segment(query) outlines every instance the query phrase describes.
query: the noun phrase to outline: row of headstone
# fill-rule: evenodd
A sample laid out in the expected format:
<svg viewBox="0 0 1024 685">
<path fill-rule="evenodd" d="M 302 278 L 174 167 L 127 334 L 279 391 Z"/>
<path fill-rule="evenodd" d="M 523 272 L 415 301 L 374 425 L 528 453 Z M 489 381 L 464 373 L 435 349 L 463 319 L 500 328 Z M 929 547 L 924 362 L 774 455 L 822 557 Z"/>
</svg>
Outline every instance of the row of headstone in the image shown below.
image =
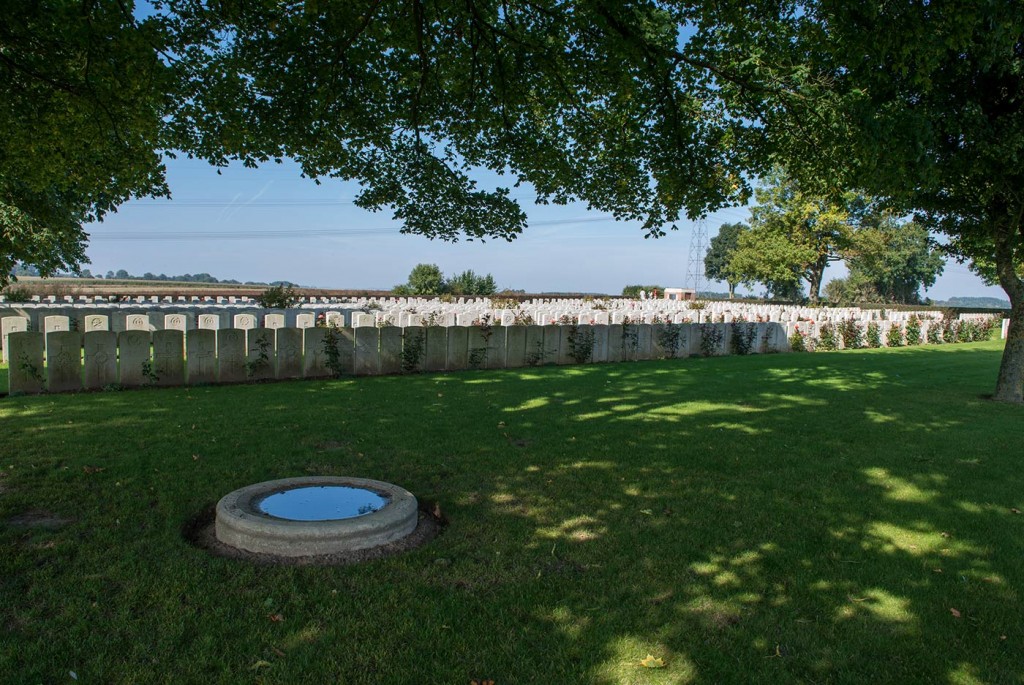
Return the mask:
<svg viewBox="0 0 1024 685">
<path fill-rule="evenodd" d="M 110 331 L 11 332 L 9 336 L 10 393 L 60 392 L 110 387 L 162 386 L 242 382 L 269 379 L 314 378 L 349 375 L 375 375 L 407 372 L 515 368 L 548 364 L 598 363 L 682 357 L 708 352 L 701 346 L 702 326 L 695 325 L 676 327 L 643 324 L 634 326 L 592 326 L 432 327 L 252 328 L 192 329 L 188 335 L 178 329 Z M 775 324 L 757 324 L 755 352 L 786 351 L 785 329 Z M 712 354 L 727 354 L 732 326 L 713 325 L 718 342 Z"/>
</svg>

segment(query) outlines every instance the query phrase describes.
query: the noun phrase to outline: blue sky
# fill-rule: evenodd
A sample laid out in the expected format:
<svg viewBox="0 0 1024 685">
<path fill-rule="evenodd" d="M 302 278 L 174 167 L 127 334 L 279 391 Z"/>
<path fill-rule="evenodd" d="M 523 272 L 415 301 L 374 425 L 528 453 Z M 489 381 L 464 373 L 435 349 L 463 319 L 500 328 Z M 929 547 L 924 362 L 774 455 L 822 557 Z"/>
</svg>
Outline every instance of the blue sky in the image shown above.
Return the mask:
<svg viewBox="0 0 1024 685">
<path fill-rule="evenodd" d="M 168 160 L 168 178 L 173 196 L 171 200 L 142 199 L 129 202 L 103 222 L 86 227 L 92 236 L 87 253 L 93 274 L 124 268 L 133 274 L 175 274 L 207 272 L 221 279 L 269 281 L 285 280 L 316 287 L 351 289 L 385 289 L 404 282 L 416 263 L 436 263 L 447 275 L 468 269 L 493 274 L 499 286 L 536 292 L 599 292 L 617 295 L 625 284 L 656 284 L 681 287 L 685 280 L 692 225 L 681 221 L 680 230 L 660 239 L 644 239 L 640 224 L 614 221 L 605 214 L 588 210 L 585 205 L 538 206 L 524 187 L 512 191 L 528 215 L 531 226 L 513 243 L 501 241 L 445 243 L 399 233 L 399 226 L 387 212 L 370 213 L 351 204 L 359 186 L 326 178 L 321 186 L 301 177 L 297 164 L 270 164 L 255 170 L 236 166 L 218 171 L 200 160 Z M 963 265 L 949 263 L 940 279 L 926 294 L 934 299 L 962 296 L 1006 297 L 1000 288 L 986 286 Z M 745 208 L 729 208 L 706 219 L 711 237 L 722 223 L 746 220 Z M 846 274 L 841 265 L 830 265 L 825 281 Z M 511 180 L 493 176 L 490 182 L 511 185 Z M 710 289 L 726 290 L 724 284 L 711 284 Z"/>
</svg>

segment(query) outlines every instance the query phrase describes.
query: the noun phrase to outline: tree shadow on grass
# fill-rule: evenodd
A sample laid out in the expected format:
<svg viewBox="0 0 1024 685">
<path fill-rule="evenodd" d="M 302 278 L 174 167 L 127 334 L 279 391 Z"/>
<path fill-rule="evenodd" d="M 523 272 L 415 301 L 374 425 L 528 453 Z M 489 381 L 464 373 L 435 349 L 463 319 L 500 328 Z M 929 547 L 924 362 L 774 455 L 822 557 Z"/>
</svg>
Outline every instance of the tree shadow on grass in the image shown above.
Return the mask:
<svg viewBox="0 0 1024 685">
<path fill-rule="evenodd" d="M 1019 465 L 1019 409 L 976 399 L 998 364 L 998 351 L 966 347 L 951 356 L 914 352 L 700 360 L 220 389 L 197 389 L 65 398 L 24 398 L 5 408 L 24 464 L 44 464 L 29 476 L 15 475 L 13 499 L 32 486 L 55 509 L 71 487 L 90 507 L 62 544 L 76 551 L 65 569 L 39 549 L 22 550 L 12 564 L 24 597 L 42 580 L 90 570 L 108 579 L 65 602 L 91 616 L 89 603 L 103 587 L 119 587 L 113 612 L 84 628 L 62 613 L 59 643 L 25 650 L 16 663 L 43 678 L 60 647 L 116 680 L 149 667 L 215 668 L 211 636 L 230 652 L 223 672 L 264 674 L 271 681 L 290 682 L 314 668 L 348 682 L 557 682 L 1020 682 L 1024 567 Z M 408 556 L 343 570 L 241 568 L 170 543 L 181 520 L 200 504 L 249 482 L 331 468 L 388 480 L 443 503 L 452 525 L 438 540 Z M 157 618 L 131 614 L 142 605 L 161 618 L 164 631 L 121 654 L 106 653 L 94 629 L 143 633 Z M 100 528 L 129 511 L 144 525 L 131 536 Z M 116 558 L 102 562 L 89 554 L 114 540 L 122 547 Z M 666 660 L 665 669 L 644 669 L 638 662 L 649 652 Z M 81 475 L 81 463 L 95 463 L 106 471 Z M 14 616 L 33 624 L 33 613 L 22 605 Z"/>
</svg>

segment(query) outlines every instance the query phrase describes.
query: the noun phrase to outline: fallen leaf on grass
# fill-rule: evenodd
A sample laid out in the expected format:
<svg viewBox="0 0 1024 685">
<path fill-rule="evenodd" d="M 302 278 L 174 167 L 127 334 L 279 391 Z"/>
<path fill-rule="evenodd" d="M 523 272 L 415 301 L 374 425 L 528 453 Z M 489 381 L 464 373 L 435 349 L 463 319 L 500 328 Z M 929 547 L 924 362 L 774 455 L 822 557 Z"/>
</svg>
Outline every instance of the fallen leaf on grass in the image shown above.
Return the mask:
<svg viewBox="0 0 1024 685">
<path fill-rule="evenodd" d="M 945 531 L 944 531 L 940 533 L 940 536 L 943 538 L 947 538 L 947 539 L 951 537 L 951 534 Z"/>
<path fill-rule="evenodd" d="M 954 608 L 950 608 L 950 612 L 954 618 L 961 618 L 961 612 Z"/>
<path fill-rule="evenodd" d="M 100 473 L 106 470 L 105 467 L 84 466 L 82 471 L 86 474 L 91 474 Z"/>
<path fill-rule="evenodd" d="M 276 613 L 278 614 L 269 614 L 268 617 L 271 622 L 281 622 L 285 619 L 282 614 Z"/>
<path fill-rule="evenodd" d="M 250 670 L 258 670 L 264 668 L 270 667 L 272 664 L 269 662 L 264 660 L 260 660 L 253 664 L 250 668 Z"/>
<path fill-rule="evenodd" d="M 1017 508 L 1011 508 L 1010 511 L 1014 514 L 1021 514 L 1021 510 Z"/>
<path fill-rule="evenodd" d="M 495 681 L 490 679 L 481 680 L 471 679 L 471 685 L 495 685 Z"/>
<path fill-rule="evenodd" d="M 276 656 L 280 657 L 284 657 L 286 656 L 285 652 L 276 647 L 272 647 L 272 650 Z"/>
<path fill-rule="evenodd" d="M 665 663 L 663 659 L 655 657 L 649 653 L 645 658 L 640 661 L 640 665 L 646 668 L 665 668 Z"/>
</svg>

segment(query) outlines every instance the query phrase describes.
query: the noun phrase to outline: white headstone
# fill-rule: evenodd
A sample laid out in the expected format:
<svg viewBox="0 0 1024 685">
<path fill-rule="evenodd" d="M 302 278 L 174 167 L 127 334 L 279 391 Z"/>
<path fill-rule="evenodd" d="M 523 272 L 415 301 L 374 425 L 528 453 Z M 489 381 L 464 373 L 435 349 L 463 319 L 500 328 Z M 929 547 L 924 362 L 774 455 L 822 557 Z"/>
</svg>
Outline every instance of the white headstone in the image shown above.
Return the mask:
<svg viewBox="0 0 1024 685">
<path fill-rule="evenodd" d="M 247 330 L 255 329 L 257 325 L 256 317 L 251 314 L 236 314 L 233 318 L 234 328 L 238 329 Z"/>
<path fill-rule="evenodd" d="M 145 314 L 131 314 L 126 317 L 126 330 L 152 331 L 153 329 L 150 323 L 149 315 Z"/>
<path fill-rule="evenodd" d="M 110 330 L 109 321 L 109 317 L 105 315 L 95 315 L 88 315 L 84 317 L 84 324 L 85 332 L 108 331 Z"/>
<path fill-rule="evenodd" d="M 167 314 L 164 318 L 164 326 L 165 330 L 178 330 L 183 332 L 189 329 L 189 325 L 191 322 L 188 316 L 184 314 Z"/>
<path fill-rule="evenodd" d="M 29 319 L 19 316 L 14 317 L 3 317 L 0 321 L 0 336 L 2 336 L 2 346 L 3 362 L 8 364 L 9 358 L 9 334 L 16 332 L 23 332 L 28 331 Z"/>
<path fill-rule="evenodd" d="M 221 328 L 221 316 L 217 314 L 201 314 L 198 318 L 198 328 L 204 330 L 216 330 Z"/>
</svg>

